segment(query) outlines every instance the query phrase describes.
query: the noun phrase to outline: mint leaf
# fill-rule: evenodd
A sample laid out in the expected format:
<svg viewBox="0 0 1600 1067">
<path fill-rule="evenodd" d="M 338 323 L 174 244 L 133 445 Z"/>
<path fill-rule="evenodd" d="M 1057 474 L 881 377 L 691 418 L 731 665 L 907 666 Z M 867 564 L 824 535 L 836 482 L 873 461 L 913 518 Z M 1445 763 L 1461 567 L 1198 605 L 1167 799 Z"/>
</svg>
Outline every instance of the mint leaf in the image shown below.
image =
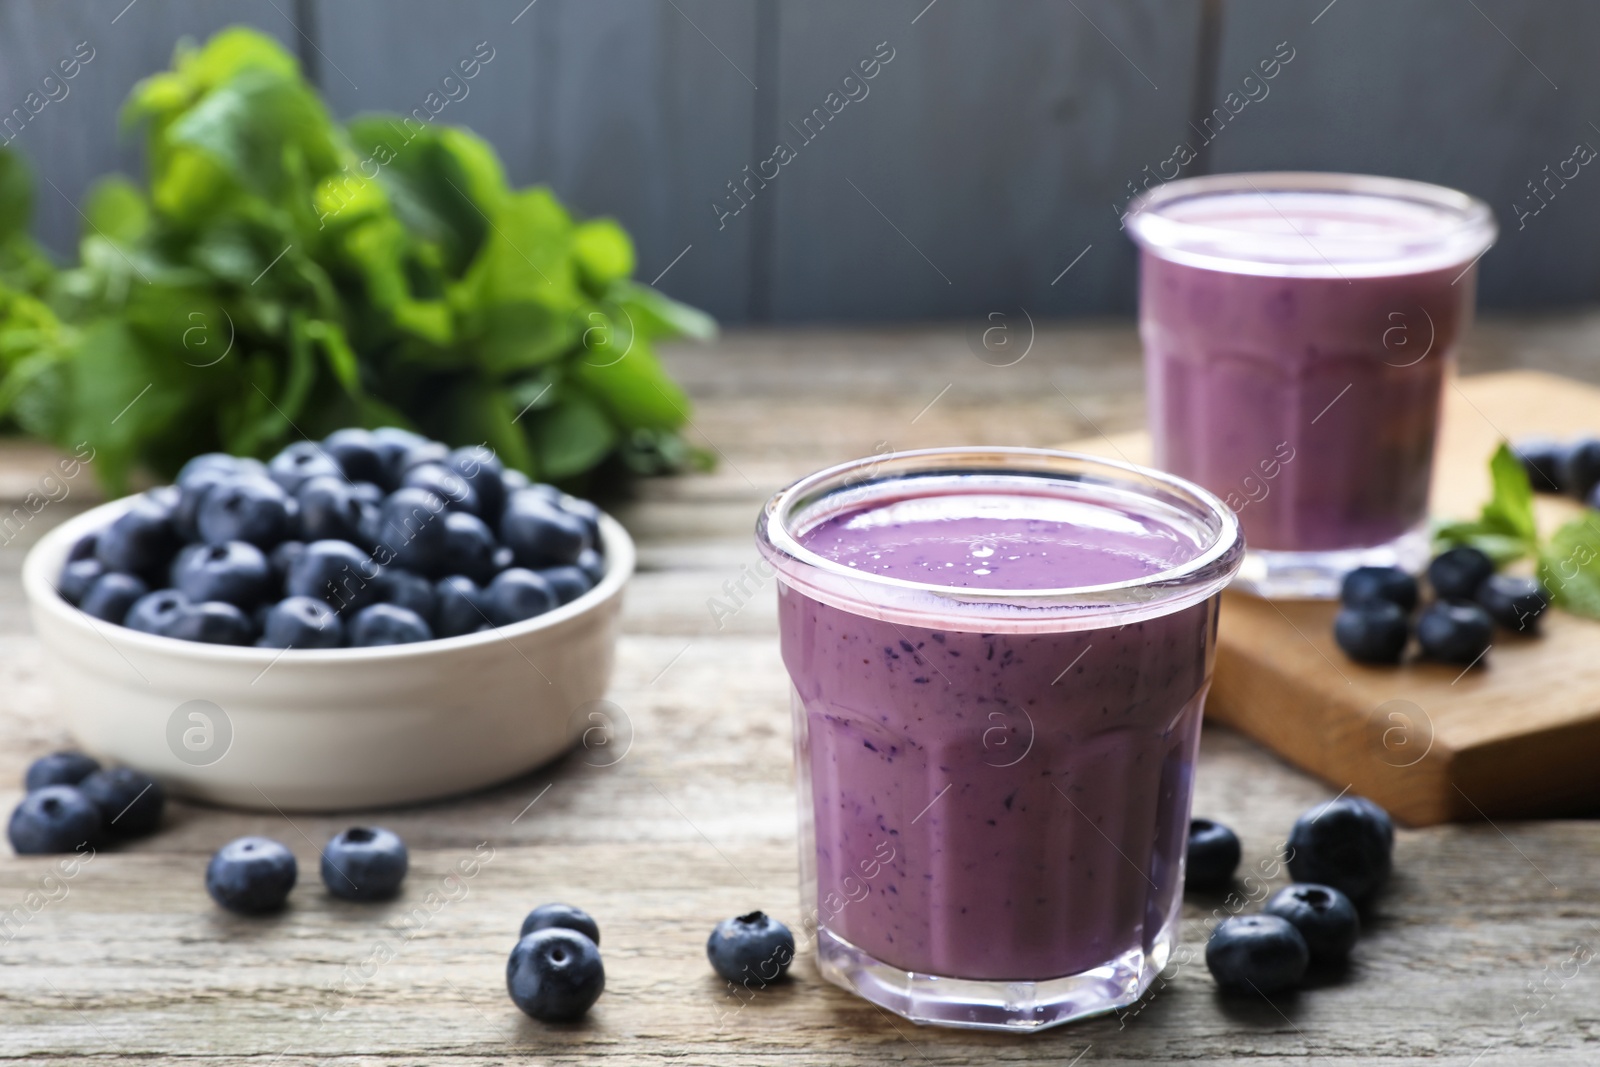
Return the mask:
<svg viewBox="0 0 1600 1067">
<path fill-rule="evenodd" d="M 1532 489 L 1524 467 L 1506 442 L 1502 442 L 1490 460 L 1492 498 L 1483 506 L 1477 519 L 1442 523 L 1434 529 L 1435 552 L 1464 545 L 1479 548 L 1499 566 L 1538 552 L 1538 548 Z"/>
<path fill-rule="evenodd" d="M 1572 613 L 1591 618 L 1600 618 L 1600 514 L 1590 510 L 1583 517 L 1570 521 L 1557 530 L 1539 552 L 1538 578 L 1551 590 L 1553 603 Z"/>
</svg>

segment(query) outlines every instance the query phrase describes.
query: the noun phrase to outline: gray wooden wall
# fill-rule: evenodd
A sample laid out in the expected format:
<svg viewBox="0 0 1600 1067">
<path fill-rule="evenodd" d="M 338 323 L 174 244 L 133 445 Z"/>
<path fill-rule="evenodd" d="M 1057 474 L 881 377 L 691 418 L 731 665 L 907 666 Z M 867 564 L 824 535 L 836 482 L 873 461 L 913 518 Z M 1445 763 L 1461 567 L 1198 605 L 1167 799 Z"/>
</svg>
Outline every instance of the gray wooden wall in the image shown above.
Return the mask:
<svg viewBox="0 0 1600 1067">
<path fill-rule="evenodd" d="M 1130 312 L 1135 294 L 1134 258 L 1117 218 L 1131 185 L 1159 172 L 1181 141 L 1199 149 L 1182 174 L 1305 167 L 1391 174 L 1451 184 L 1487 199 L 1502 221 L 1501 243 L 1481 262 L 1484 303 L 1509 308 L 1594 302 L 1600 292 L 1600 168 L 1586 168 L 1537 202 L 1529 190 L 1585 141 L 1600 147 L 1599 3 L 1589 0 L 952 0 L 208 0 L 0 0 L 0 113 L 8 112 L 81 40 L 96 50 L 65 99 L 47 106 L 14 141 L 43 175 L 37 228 L 50 247 L 69 254 L 80 223 L 74 205 L 96 174 L 139 165 L 114 116 L 132 83 L 167 62 L 175 39 L 243 21 L 273 33 L 297 52 L 338 113 L 412 109 L 481 40 L 496 51 L 466 97 L 439 116 L 487 135 L 518 182 L 547 182 L 579 212 L 616 215 L 636 236 L 645 281 L 669 267 L 660 287 L 729 321 L 891 320 L 970 317 L 1021 305 L 1036 317 Z M 893 57 L 810 142 L 796 130 L 862 60 L 892 48 Z M 782 140 L 796 153 L 736 216 L 728 184 L 763 164 Z M 1246 94 L 1255 96 L 1203 144 L 1202 119 Z M 1244 84 L 1262 60 L 1293 52 L 1270 82 Z"/>
</svg>

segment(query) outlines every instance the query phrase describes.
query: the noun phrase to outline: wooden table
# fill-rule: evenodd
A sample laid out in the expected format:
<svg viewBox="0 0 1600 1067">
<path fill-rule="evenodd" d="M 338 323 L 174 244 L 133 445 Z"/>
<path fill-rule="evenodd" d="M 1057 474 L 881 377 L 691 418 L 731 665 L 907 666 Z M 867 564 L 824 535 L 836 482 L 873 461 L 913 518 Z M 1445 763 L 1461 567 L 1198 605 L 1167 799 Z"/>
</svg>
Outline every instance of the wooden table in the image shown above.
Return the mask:
<svg viewBox="0 0 1600 1067">
<path fill-rule="evenodd" d="M 74 1056 L 208 1064 L 568 1063 L 782 1065 L 1156 1062 L 1566 1064 L 1599 1063 L 1600 826 L 1582 821 L 1444 827 L 1398 834 L 1395 875 L 1343 980 L 1275 1002 L 1221 998 L 1198 958 L 1182 953 L 1152 994 L 1128 1012 L 1026 1038 L 918 1028 L 820 981 L 804 945 L 792 981 L 741 1007 L 707 968 L 702 946 L 714 921 L 759 906 L 798 926 L 788 710 L 770 586 L 737 591 L 758 506 L 775 487 L 822 464 L 873 451 L 940 443 L 1042 444 L 1138 426 L 1140 374 L 1132 329 L 1115 324 L 1042 330 L 1027 358 L 1012 368 L 987 367 L 972 355 L 962 330 L 734 334 L 713 348 L 676 351 L 669 362 L 697 399 L 696 435 L 723 458 L 715 474 L 649 483 L 617 511 L 641 543 L 612 699 L 624 712 L 632 742 L 621 759 L 582 752 L 503 787 L 447 803 L 363 816 L 396 829 L 412 847 L 413 870 L 400 901 L 363 907 L 329 899 L 316 878 L 316 847 L 353 818 L 237 813 L 174 803 L 161 835 L 98 857 L 67 878 L 50 858 L 0 858 L 0 1062 L 57 1063 Z M 600 919 L 609 989 L 584 1023 L 556 1028 L 525 1020 L 505 997 L 503 965 L 524 911 L 550 899 L 582 904 Z M 1299 811 L 1335 793 L 1222 728 L 1206 729 L 1195 809 L 1233 825 L 1244 839 L 1246 871 L 1270 857 Z M 53 716 L 18 590 L 17 566 L 33 530 L 0 552 L 0 801 L 9 810 L 26 761 L 69 740 Z M 276 836 L 299 855 L 303 881 L 282 917 L 248 921 L 221 914 L 204 895 L 201 871 L 214 848 L 244 832 Z M 1600 328 L 1583 319 L 1484 325 L 1465 366 L 1583 368 Z M 14 495 L 47 466 L 43 453 L 13 449 L 0 467 L 0 495 Z M 1198 950 L 1209 915 L 1230 905 L 1219 898 L 1188 901 L 1185 942 Z M 89 502 L 86 488 L 33 523 L 42 529 Z M 475 849 L 490 857 L 469 879 L 445 879 Z"/>
</svg>

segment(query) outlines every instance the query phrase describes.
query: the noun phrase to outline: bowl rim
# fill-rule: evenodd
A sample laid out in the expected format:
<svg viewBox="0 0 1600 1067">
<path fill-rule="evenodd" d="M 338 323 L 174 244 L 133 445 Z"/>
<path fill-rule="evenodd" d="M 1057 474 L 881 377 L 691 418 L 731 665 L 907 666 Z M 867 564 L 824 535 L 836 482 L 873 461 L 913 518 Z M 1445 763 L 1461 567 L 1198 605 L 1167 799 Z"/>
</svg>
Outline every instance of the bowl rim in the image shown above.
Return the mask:
<svg viewBox="0 0 1600 1067">
<path fill-rule="evenodd" d="M 600 583 L 573 601 L 527 620 L 465 635 L 403 644 L 359 648 L 311 649 L 282 649 L 212 644 L 156 635 L 90 617 L 62 597 L 47 571 L 53 561 L 59 566 L 72 546 L 83 535 L 107 525 L 144 495 L 135 493 L 97 506 L 50 529 L 28 550 L 20 569 L 24 595 L 30 606 L 81 632 L 86 637 L 125 642 L 132 648 L 212 663 L 266 666 L 283 659 L 299 664 L 381 663 L 388 660 L 454 653 L 551 630 L 598 609 L 619 594 L 636 567 L 636 547 L 625 528 L 607 513 L 601 512 L 599 521 L 606 571 Z"/>
</svg>

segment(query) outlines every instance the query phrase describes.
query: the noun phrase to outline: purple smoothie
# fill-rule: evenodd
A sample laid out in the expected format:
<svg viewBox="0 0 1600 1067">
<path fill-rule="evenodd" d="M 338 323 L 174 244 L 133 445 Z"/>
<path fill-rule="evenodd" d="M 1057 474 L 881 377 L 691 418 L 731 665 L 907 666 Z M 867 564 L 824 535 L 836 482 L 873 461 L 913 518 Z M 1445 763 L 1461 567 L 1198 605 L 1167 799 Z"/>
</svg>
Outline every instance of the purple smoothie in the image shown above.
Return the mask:
<svg viewBox="0 0 1600 1067">
<path fill-rule="evenodd" d="M 1472 213 L 1469 198 L 1432 186 L 1329 175 L 1243 175 L 1196 180 L 1194 195 L 1175 182 L 1129 219 L 1129 226 L 1142 246 L 1140 320 L 1147 372 L 1147 403 L 1156 465 L 1215 491 L 1238 512 L 1251 549 L 1297 553 L 1359 549 L 1391 543 L 1425 524 L 1443 386 L 1472 313 L 1476 259 L 1493 237 L 1493 222 Z"/>
<path fill-rule="evenodd" d="M 873 609 L 830 605 L 783 581 L 780 585 L 781 646 L 797 699 L 796 720 L 814 826 L 815 925 L 887 965 L 926 974 L 1001 981 L 1043 981 L 1150 954 L 1177 911 L 1202 702 L 1210 676 L 1217 596 L 1119 626 L 1113 618 L 1025 627 L 966 619 L 953 607 L 946 622 L 923 625 Z M 985 491 L 977 478 L 966 491 L 882 497 L 828 518 L 798 536 L 805 549 L 863 573 L 958 589 L 1030 590 L 1088 586 L 1144 578 L 1193 560 L 1202 550 L 1190 531 L 1086 497 L 1058 492 Z"/>
</svg>

